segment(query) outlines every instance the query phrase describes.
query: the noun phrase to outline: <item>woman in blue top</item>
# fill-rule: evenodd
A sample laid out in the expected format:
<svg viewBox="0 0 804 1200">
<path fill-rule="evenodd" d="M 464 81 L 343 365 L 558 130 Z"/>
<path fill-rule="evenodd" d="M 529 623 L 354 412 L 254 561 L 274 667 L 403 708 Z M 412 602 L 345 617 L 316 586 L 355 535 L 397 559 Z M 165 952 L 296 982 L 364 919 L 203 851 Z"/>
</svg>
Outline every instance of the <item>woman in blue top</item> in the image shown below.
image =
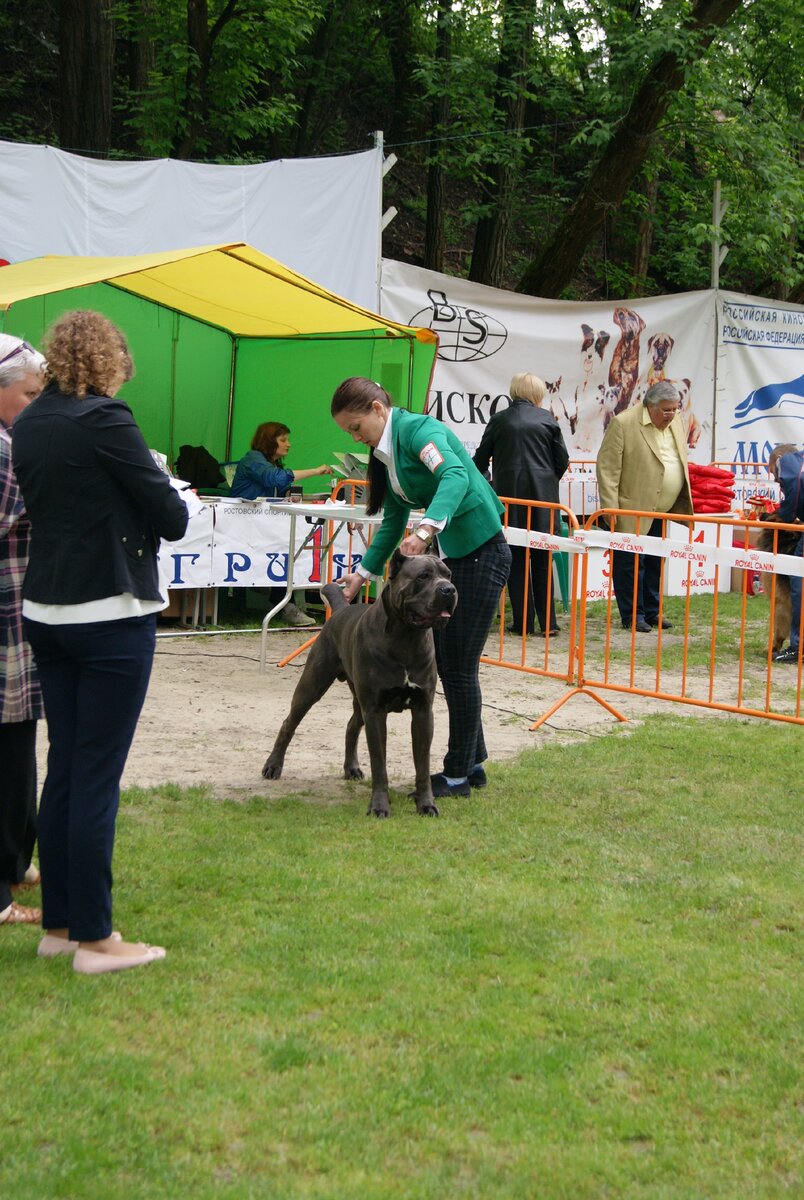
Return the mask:
<svg viewBox="0 0 804 1200">
<path fill-rule="evenodd" d="M 308 478 L 331 474 L 331 467 L 327 463 L 315 468 L 294 471 L 284 466 L 284 457 L 290 452 L 289 427 L 279 422 L 267 422 L 259 425 L 252 439 L 250 451 L 239 462 L 230 490 L 230 495 L 252 500 L 262 497 L 273 499 L 286 497 L 293 483 Z M 304 593 L 300 588 L 278 614 L 287 624 L 295 626 L 309 626 L 316 623 L 304 610 Z"/>
<path fill-rule="evenodd" d="M 284 456 L 290 452 L 289 427 L 279 422 L 267 422 L 259 425 L 252 439 L 250 451 L 239 462 L 230 490 L 230 495 L 252 500 L 261 497 L 277 499 L 287 495 L 292 484 L 308 478 L 331 474 L 331 466 L 327 463 L 311 469 L 293 470 L 284 467 Z"/>
</svg>

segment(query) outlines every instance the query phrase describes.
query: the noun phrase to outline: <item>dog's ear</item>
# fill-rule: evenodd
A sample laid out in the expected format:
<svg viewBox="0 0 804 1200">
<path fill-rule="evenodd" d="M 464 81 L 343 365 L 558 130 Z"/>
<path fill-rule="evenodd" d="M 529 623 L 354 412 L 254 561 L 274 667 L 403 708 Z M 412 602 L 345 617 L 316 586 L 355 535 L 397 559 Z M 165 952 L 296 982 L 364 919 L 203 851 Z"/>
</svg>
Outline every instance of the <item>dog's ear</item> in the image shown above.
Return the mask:
<svg viewBox="0 0 804 1200">
<path fill-rule="evenodd" d="M 604 330 L 599 330 L 595 344 L 595 349 L 601 359 L 610 340 L 610 335 L 608 331 Z"/>
<path fill-rule="evenodd" d="M 583 335 L 582 351 L 586 351 L 594 342 L 594 331 L 592 327 L 582 322 L 581 327 Z"/>
<path fill-rule="evenodd" d="M 656 339 L 657 335 L 651 335 L 648 339 L 647 346 L 649 351 L 651 350 Z"/>
<path fill-rule="evenodd" d="M 388 564 L 388 579 L 391 580 L 396 576 L 404 563 L 405 557 L 397 547 Z"/>
</svg>

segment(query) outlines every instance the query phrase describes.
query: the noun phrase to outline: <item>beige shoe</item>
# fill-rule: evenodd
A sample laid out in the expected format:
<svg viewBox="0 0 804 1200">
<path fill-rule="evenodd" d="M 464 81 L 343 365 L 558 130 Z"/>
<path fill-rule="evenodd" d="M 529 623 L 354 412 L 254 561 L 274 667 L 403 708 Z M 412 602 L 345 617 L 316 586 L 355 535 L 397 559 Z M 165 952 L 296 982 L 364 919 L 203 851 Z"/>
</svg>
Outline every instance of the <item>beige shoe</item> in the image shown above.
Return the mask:
<svg viewBox="0 0 804 1200">
<path fill-rule="evenodd" d="M 89 975 L 100 975 L 138 967 L 162 960 L 167 956 L 164 947 L 146 945 L 142 954 L 133 956 L 122 956 L 80 948 L 76 950 L 73 959 L 73 969 L 78 973 Z"/>
<path fill-rule="evenodd" d="M 48 959 L 75 953 L 79 947 L 78 941 L 52 935 L 45 933 L 41 940 L 37 952 L 38 956 Z M 116 941 L 122 941 L 122 936 L 119 931 L 113 931 L 110 937 Z"/>
<path fill-rule="evenodd" d="M 42 938 L 38 947 L 37 954 L 41 957 L 50 959 L 63 955 L 68 955 L 76 952 L 79 945 L 78 941 L 70 940 L 66 938 L 57 937 L 46 933 Z"/>
<path fill-rule="evenodd" d="M 302 610 L 291 599 L 277 615 L 287 624 L 296 627 L 303 627 L 312 626 L 316 624 L 315 620 Z"/>
</svg>

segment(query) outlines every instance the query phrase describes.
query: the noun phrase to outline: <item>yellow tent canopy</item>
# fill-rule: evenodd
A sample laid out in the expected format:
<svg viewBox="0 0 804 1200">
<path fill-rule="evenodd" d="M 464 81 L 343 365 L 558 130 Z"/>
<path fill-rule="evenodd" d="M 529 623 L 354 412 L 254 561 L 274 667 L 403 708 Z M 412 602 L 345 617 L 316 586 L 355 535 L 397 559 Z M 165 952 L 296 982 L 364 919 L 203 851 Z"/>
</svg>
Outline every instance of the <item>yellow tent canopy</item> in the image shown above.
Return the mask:
<svg viewBox="0 0 804 1200">
<path fill-rule="evenodd" d="M 430 330 L 399 325 L 343 299 L 251 247 L 237 243 L 118 258 L 46 257 L 0 268 L 0 310 L 3 329 L 39 343 L 46 328 L 60 313 L 76 308 L 96 308 L 120 325 L 131 346 L 138 374 L 124 392 L 150 444 L 174 459 L 180 443 L 203 444 L 222 461 L 246 451 L 257 423 L 279 419 L 293 428 L 294 438 L 291 466 L 320 462 L 322 451 L 339 447 L 340 436 L 328 416 L 329 396 L 344 376 L 361 373 L 382 382 L 401 406 L 423 409 L 437 346 L 437 336 Z"/>
</svg>

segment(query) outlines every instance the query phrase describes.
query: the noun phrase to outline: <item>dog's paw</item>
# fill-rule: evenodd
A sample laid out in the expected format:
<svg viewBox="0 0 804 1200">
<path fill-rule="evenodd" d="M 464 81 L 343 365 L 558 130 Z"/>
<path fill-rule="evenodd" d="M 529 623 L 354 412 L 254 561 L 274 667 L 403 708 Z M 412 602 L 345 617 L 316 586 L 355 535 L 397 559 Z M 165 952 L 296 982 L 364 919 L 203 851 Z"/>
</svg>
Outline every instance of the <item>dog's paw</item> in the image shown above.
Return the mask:
<svg viewBox="0 0 804 1200">
<path fill-rule="evenodd" d="M 283 763 L 274 761 L 270 757 L 266 761 L 262 770 L 262 777 L 265 779 L 278 779 L 282 776 Z"/>
<path fill-rule="evenodd" d="M 435 817 L 439 817 L 439 811 L 435 803 L 433 802 L 419 805 L 417 803 L 417 811 L 418 815 Z"/>
</svg>

